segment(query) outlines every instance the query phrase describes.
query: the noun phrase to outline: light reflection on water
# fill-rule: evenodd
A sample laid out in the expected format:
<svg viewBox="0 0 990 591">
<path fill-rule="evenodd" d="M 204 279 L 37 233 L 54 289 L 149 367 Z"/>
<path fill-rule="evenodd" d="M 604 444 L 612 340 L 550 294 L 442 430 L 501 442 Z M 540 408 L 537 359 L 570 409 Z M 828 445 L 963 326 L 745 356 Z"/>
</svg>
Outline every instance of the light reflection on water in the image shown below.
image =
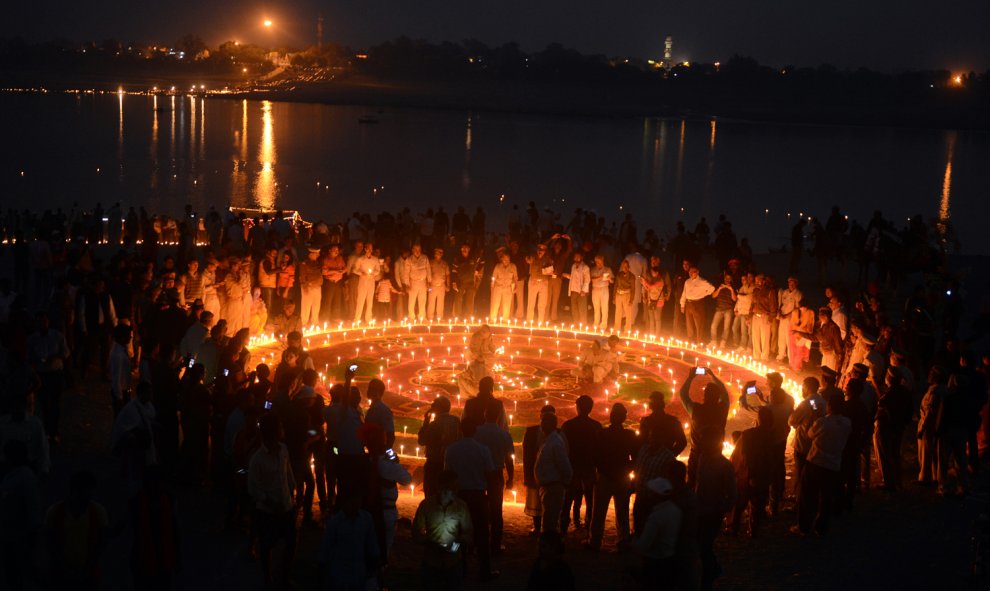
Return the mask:
<svg viewBox="0 0 990 591">
<path fill-rule="evenodd" d="M 7 193 L 13 207 L 37 207 L 40 202 L 68 209 L 74 201 L 145 205 L 178 214 L 186 202 L 201 210 L 210 205 L 301 209 L 307 217 L 344 217 L 356 208 L 376 212 L 382 209 L 485 206 L 492 221 L 505 217 L 514 203 L 557 207 L 566 223 L 575 207 L 589 208 L 611 220 L 632 212 L 641 230 L 653 226 L 668 237 L 679 219 L 691 229 L 703 214 L 711 222 L 725 212 L 740 238 L 749 236 L 755 248 L 787 244 L 791 222 L 801 210 L 823 216 L 834 203 L 854 218 L 865 219 L 878 207 L 893 221 L 920 213 L 933 221 L 951 219 L 966 252 L 990 252 L 990 243 L 982 239 L 981 221 L 990 215 L 990 202 L 983 199 L 990 184 L 990 135 L 962 131 L 955 133 L 928 130 L 753 124 L 721 119 L 584 119 L 529 115 L 390 109 L 380 114 L 377 126 L 357 123 L 367 108 L 201 98 L 67 95 L 0 95 L 0 111 L 9 114 L 6 131 L 19 141 L 0 143 L 0 178 L 18 178 L 22 169 L 30 173 Z M 369 187 L 389 187 L 368 203 Z M 93 175 L 117 167 L 121 174 Z"/>
<path fill-rule="evenodd" d="M 259 146 L 258 159 L 261 165 L 254 191 L 254 202 L 262 209 L 273 209 L 276 202 L 277 185 L 274 168 L 276 157 L 276 152 L 274 132 L 274 124 L 272 112 L 272 103 L 266 100 L 261 102 L 262 118 L 262 132 Z"/>
<path fill-rule="evenodd" d="M 947 151 L 945 170 L 943 177 L 941 196 L 939 204 L 938 223 L 938 229 L 943 239 L 947 237 L 951 218 L 951 198 L 952 168 L 955 146 L 958 134 L 956 131 L 950 131 L 946 133 Z"/>
</svg>

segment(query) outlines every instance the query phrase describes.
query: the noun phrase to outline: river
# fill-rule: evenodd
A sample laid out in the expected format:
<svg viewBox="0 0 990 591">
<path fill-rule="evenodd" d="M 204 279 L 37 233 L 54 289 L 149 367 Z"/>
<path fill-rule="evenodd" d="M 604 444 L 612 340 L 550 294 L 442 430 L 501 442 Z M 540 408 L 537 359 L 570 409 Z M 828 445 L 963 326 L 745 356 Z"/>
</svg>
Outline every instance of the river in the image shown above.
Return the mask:
<svg viewBox="0 0 990 591">
<path fill-rule="evenodd" d="M 951 222 L 968 254 L 990 254 L 990 242 L 983 233 L 990 206 L 990 135 L 981 132 L 871 127 L 815 126 L 702 119 L 573 118 L 536 115 L 408 109 L 373 110 L 365 107 L 241 100 L 213 97 L 48 93 L 3 93 L 0 102 L 5 139 L 0 144 L 4 207 L 41 209 L 116 202 L 176 215 L 187 202 L 202 212 L 208 205 L 300 209 L 305 218 L 341 220 L 355 210 L 375 212 L 407 206 L 416 211 L 431 206 L 485 208 L 490 218 L 504 218 L 514 203 L 524 210 L 529 201 L 564 212 L 566 222 L 573 208 L 590 208 L 613 221 L 632 213 L 641 229 L 653 226 L 665 236 L 679 219 L 692 227 L 702 215 L 712 226 L 719 214 L 727 214 L 740 237 L 748 236 L 756 249 L 786 244 L 790 227 L 800 214 L 826 217 L 832 205 L 865 222 L 875 208 L 897 223 L 916 213 Z M 379 122 L 359 123 L 359 118 L 371 115 Z"/>
</svg>

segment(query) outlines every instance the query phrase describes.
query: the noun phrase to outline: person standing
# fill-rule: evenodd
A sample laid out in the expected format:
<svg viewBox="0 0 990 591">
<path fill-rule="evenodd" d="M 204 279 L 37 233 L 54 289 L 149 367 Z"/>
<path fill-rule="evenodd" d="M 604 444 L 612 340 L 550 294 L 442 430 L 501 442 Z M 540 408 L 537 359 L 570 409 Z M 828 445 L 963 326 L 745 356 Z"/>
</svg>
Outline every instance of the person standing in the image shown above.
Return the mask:
<svg viewBox="0 0 990 591">
<path fill-rule="evenodd" d="M 427 312 L 426 316 L 428 320 L 440 321 L 444 318 L 445 300 L 446 292 L 450 290 L 451 280 L 451 275 L 448 264 L 443 258 L 444 252 L 442 248 L 434 248 L 434 257 L 430 261 L 430 283 L 427 301 Z"/>
<path fill-rule="evenodd" d="M 422 253 L 422 248 L 418 243 L 412 246 L 412 255 L 405 261 L 403 282 L 408 293 L 408 316 L 411 321 L 423 321 L 426 316 L 427 293 L 431 280 L 431 268 L 429 258 Z"/>
<path fill-rule="evenodd" d="M 255 527 L 258 537 L 258 552 L 263 571 L 263 584 L 268 587 L 274 585 L 272 552 L 278 540 L 284 541 L 285 556 L 281 574 L 278 578 L 284 588 L 289 583 L 289 573 L 296 546 L 296 513 L 292 493 L 296 485 L 290 465 L 288 449 L 282 442 L 282 426 L 276 414 L 265 414 L 260 420 L 261 446 L 250 460 L 248 471 L 248 491 L 255 505 Z"/>
<path fill-rule="evenodd" d="M 495 464 L 496 470 L 489 483 L 487 494 L 488 511 L 491 539 L 490 547 L 493 555 L 499 555 L 503 552 L 502 541 L 504 527 L 502 511 L 504 491 L 513 489 L 514 480 L 514 446 L 511 435 L 499 422 L 505 412 L 500 400 L 490 399 L 485 406 L 484 423 L 477 428 L 474 437 L 489 450 Z M 503 465 L 505 470 L 503 475 Z"/>
<path fill-rule="evenodd" d="M 340 509 L 327 520 L 318 558 L 321 568 L 321 584 L 318 588 L 346 591 L 367 589 L 370 582 L 375 580 L 383 553 L 376 538 L 372 515 L 361 507 L 361 497 L 357 494 L 349 494 L 342 500 Z"/>
<path fill-rule="evenodd" d="M 559 309 L 559 301 L 563 283 L 563 279 L 572 259 L 573 244 L 569 235 L 554 234 L 550 240 L 552 264 L 553 268 L 549 283 L 549 318 L 550 322 L 556 322 Z"/>
<path fill-rule="evenodd" d="M 690 439 L 691 446 L 688 463 L 688 485 L 693 486 L 697 468 L 697 461 L 702 450 L 707 447 L 722 449 L 729 406 L 728 392 L 725 386 L 710 369 L 705 369 L 703 373 L 710 378 L 710 382 L 704 386 L 703 402 L 697 403 L 690 398 L 691 385 L 698 374 L 695 368 L 691 368 L 679 392 L 679 398 L 690 419 Z"/>
<path fill-rule="evenodd" d="M 595 455 L 595 460 L 598 474 L 595 483 L 588 540 L 584 546 L 593 551 L 600 551 L 604 530 L 605 521 L 610 501 L 614 501 L 615 518 L 618 537 L 617 548 L 621 551 L 627 549 L 631 541 L 630 524 L 630 495 L 633 482 L 629 476 L 632 472 L 634 460 L 638 449 L 638 439 L 632 430 L 624 428 L 624 423 L 627 417 L 627 410 L 622 403 L 614 403 L 609 414 L 609 426 L 601 431 Z"/>
<path fill-rule="evenodd" d="M 531 517 L 533 521 L 533 528 L 530 533 L 531 536 L 540 536 L 543 527 L 542 523 L 544 512 L 540 497 L 540 486 L 535 473 L 536 460 L 547 435 L 542 430 L 542 417 L 547 414 L 555 414 L 555 408 L 551 405 L 547 404 L 540 408 L 541 423 L 527 427 L 524 433 L 522 446 L 523 456 L 523 471 L 524 485 L 526 489 L 526 497 L 524 511 L 526 515 Z"/>
<path fill-rule="evenodd" d="M 324 320 L 333 321 L 343 317 L 344 291 L 346 271 L 346 263 L 341 255 L 340 246 L 333 243 L 322 260 L 322 274 L 323 278 L 321 306 L 321 314 Z"/>
<path fill-rule="evenodd" d="M 385 392 L 385 384 L 379 379 L 376 378 L 369 381 L 367 388 L 366 394 L 370 402 L 370 405 L 365 417 L 365 423 L 374 423 L 380 426 L 384 433 L 386 449 L 392 449 L 395 441 L 395 434 L 394 417 L 393 413 L 383 400 Z"/>
<path fill-rule="evenodd" d="M 635 550 L 644 558 L 643 583 L 656 585 L 660 581 L 674 581 L 676 576 L 677 566 L 674 555 L 681 529 L 682 517 L 681 509 L 673 502 L 674 490 L 669 479 L 658 477 L 649 481 L 645 487 L 656 499 L 648 518 L 644 521 L 642 532 L 634 543 Z"/>
<path fill-rule="evenodd" d="M 874 441 L 884 490 L 892 492 L 901 487 L 901 449 L 904 430 L 910 421 L 913 408 L 913 394 L 899 378 L 899 373 L 892 368 L 887 369 L 884 385 L 877 402 L 877 410 L 875 422 Z"/>
<path fill-rule="evenodd" d="M 660 256 L 651 256 L 649 269 L 641 277 L 646 324 L 645 333 L 656 335 L 660 334 L 662 323 L 662 314 L 666 303 L 670 296 L 671 286 L 669 274 L 661 268 Z"/>
<path fill-rule="evenodd" d="M 132 366 L 128 351 L 132 339 L 131 328 L 126 325 L 120 325 L 113 328 L 114 345 L 110 352 L 109 365 L 110 389 L 112 407 L 115 419 L 130 399 L 131 393 L 130 381 L 131 383 Z"/>
<path fill-rule="evenodd" d="M 720 450 L 708 449 L 700 456 L 695 488 L 698 507 L 698 534 L 699 551 L 702 569 L 701 584 L 701 591 L 709 591 L 713 588 L 714 582 L 721 572 L 714 550 L 714 543 L 722 527 L 726 513 L 736 506 L 738 495 L 736 477 L 732 462 L 723 455 Z"/>
<path fill-rule="evenodd" d="M 491 321 L 496 322 L 500 319 L 508 320 L 511 316 L 512 301 L 518 278 L 516 266 L 511 261 L 508 253 L 502 252 L 499 257 L 499 263 L 493 270 L 491 284 L 491 298 L 490 317 Z M 455 299 L 455 308 L 458 300 L 462 299 L 466 300 L 466 296 L 462 296 L 459 292 Z M 455 309 L 455 314 L 458 318 L 459 312 Z M 471 300 L 473 304 L 473 293 Z"/>
<path fill-rule="evenodd" d="M 68 494 L 64 500 L 54 503 L 47 511 L 44 525 L 46 545 L 51 563 L 51 570 L 56 588 L 65 589 L 77 589 L 81 591 L 95 591 L 100 588 L 101 575 L 100 564 L 106 541 L 109 519 L 105 507 L 92 500 L 97 481 L 93 472 L 79 471 L 73 473 L 69 479 Z"/>
<path fill-rule="evenodd" d="M 689 270 L 680 299 L 680 307 L 685 316 L 687 332 L 687 338 L 693 341 L 701 342 L 704 338 L 703 328 L 705 324 L 705 298 L 715 293 L 715 288 L 706 280 L 700 277 L 700 271 L 696 266 L 692 266 Z"/>
<path fill-rule="evenodd" d="M 928 379 L 928 388 L 921 401 L 917 426 L 917 437 L 918 461 L 920 469 L 917 481 L 920 485 L 930 486 L 936 483 L 938 479 L 938 465 L 937 433 L 938 411 L 941 401 L 947 390 L 945 370 L 940 366 L 933 366 L 929 372 Z"/>
<path fill-rule="evenodd" d="M 457 475 L 452 471 L 445 471 L 438 475 L 436 490 L 424 498 L 417 508 L 412 525 L 412 539 L 425 547 L 421 567 L 420 589 L 434 589 L 438 591 L 460 591 L 463 585 L 466 544 L 474 538 L 473 525 L 468 504 L 457 496 Z"/>
<path fill-rule="evenodd" d="M 499 572 L 491 569 L 491 546 L 489 516 L 489 506 L 487 496 L 490 482 L 495 479 L 496 466 L 489 449 L 474 437 L 477 426 L 471 421 L 461 422 L 462 438 L 448 445 L 444 454 L 444 470 L 455 472 L 459 486 L 458 496 L 467 504 L 474 530 L 473 543 L 478 557 L 482 582 L 499 577 Z"/>
<path fill-rule="evenodd" d="M 630 475 L 634 483 L 634 489 L 636 497 L 632 512 L 633 520 L 633 530 L 636 536 L 642 535 L 646 521 L 658 499 L 648 487 L 648 483 L 656 478 L 667 475 L 672 462 L 677 460 L 668 448 L 661 444 L 662 434 L 657 430 L 651 430 L 645 443 L 637 452 L 633 471 Z"/>
<path fill-rule="evenodd" d="M 826 416 L 817 419 L 808 432 L 811 443 L 806 466 L 802 472 L 798 502 L 799 524 L 791 528 L 792 532 L 807 535 L 813 531 L 819 535 L 824 535 L 828 529 L 832 506 L 836 501 L 834 492 L 837 488 L 843 453 L 852 428 L 849 419 L 841 414 L 843 403 L 842 396 L 832 395 L 826 401 Z"/>
<path fill-rule="evenodd" d="M 323 280 L 322 264 L 319 259 L 321 250 L 317 247 L 309 246 L 306 258 L 299 264 L 298 269 L 301 298 L 301 321 L 303 326 L 312 326 L 319 323 Z"/>
<path fill-rule="evenodd" d="M 442 395 L 435 399 L 425 414 L 423 423 L 418 433 L 418 444 L 425 447 L 426 461 L 423 468 L 423 484 L 424 494 L 429 496 L 436 492 L 437 482 L 444 465 L 446 448 L 460 437 L 461 431 L 461 422 L 459 418 L 450 414 L 451 405 L 449 399 Z"/>
<path fill-rule="evenodd" d="M 777 296 L 776 291 L 768 284 L 768 280 L 764 274 L 756 275 L 752 299 L 752 331 L 753 359 L 761 361 L 768 361 L 770 354 L 770 341 L 771 325 L 776 317 L 778 310 Z"/>
<path fill-rule="evenodd" d="M 527 312 L 526 320 L 530 323 L 536 322 L 543 325 L 548 306 L 549 290 L 549 281 L 553 273 L 553 260 L 547 253 L 547 244 L 539 244 L 535 256 L 527 256 L 526 261 L 529 268 Z"/>
<path fill-rule="evenodd" d="M 165 474 L 160 466 L 152 466 L 144 473 L 143 486 L 129 502 L 129 513 L 132 528 L 131 565 L 134 589 L 146 589 L 150 591 L 164 591 L 172 588 L 172 578 L 179 570 L 181 564 L 180 553 L 180 532 L 177 516 L 177 505 L 173 496 L 167 491 Z"/>
<path fill-rule="evenodd" d="M 639 431 L 639 436 L 642 441 L 650 441 L 652 431 L 658 431 L 658 442 L 669 450 L 676 457 L 687 447 L 687 441 L 682 424 L 679 419 L 665 412 L 665 398 L 663 392 L 655 391 L 649 395 L 649 406 L 651 414 L 641 419 Z"/>
<path fill-rule="evenodd" d="M 266 307 L 273 315 L 275 311 L 273 307 L 274 301 L 274 296 L 277 285 L 278 268 L 276 258 L 279 251 L 273 247 L 266 247 L 264 256 L 258 265 L 257 270 L 257 286 L 261 288 L 262 292 L 262 297 L 265 302 Z M 210 308 L 204 290 L 204 305 L 207 311 L 219 312 L 216 308 Z M 204 285 L 209 279 L 205 277 L 206 272 L 204 270 Z"/>
<path fill-rule="evenodd" d="M 590 269 L 593 316 L 593 326 L 605 331 L 608 323 L 609 307 L 609 291 L 614 279 L 611 269 L 605 266 L 605 257 L 597 254 L 594 259 L 594 266 Z"/>
<path fill-rule="evenodd" d="M 815 329 L 814 337 L 819 343 L 819 347 L 822 355 L 821 366 L 837 371 L 841 369 L 842 356 L 844 349 L 838 326 L 831 319 L 831 309 L 827 307 L 821 307 L 818 311 L 818 323 Z"/>
<path fill-rule="evenodd" d="M 583 498 L 586 509 L 585 522 L 586 526 L 590 523 L 593 506 L 593 495 L 595 483 L 597 479 L 595 458 L 602 430 L 602 425 L 590 417 L 593 406 L 593 398 L 582 394 L 576 401 L 577 416 L 564 422 L 561 429 L 567 441 L 570 463 L 573 471 L 573 475 L 564 497 L 564 507 L 560 517 L 561 534 L 566 534 L 570 521 L 571 512 L 573 508 L 573 520 L 576 529 L 581 527 L 580 511 Z"/>
<path fill-rule="evenodd" d="M 544 413 L 541 417 L 541 430 L 545 438 L 536 458 L 534 474 L 540 490 L 540 500 L 543 510 L 542 526 L 544 531 L 560 532 L 560 523 L 565 493 L 573 475 L 573 469 L 568 456 L 567 443 L 562 435 L 557 429 L 557 416 L 552 413 Z"/>
<path fill-rule="evenodd" d="M 365 323 L 370 323 L 373 318 L 373 308 L 375 288 L 378 278 L 382 272 L 381 260 L 373 255 L 374 249 L 372 242 L 368 242 L 364 247 L 364 254 L 358 257 L 353 261 L 351 274 L 357 278 L 354 290 L 355 297 L 354 304 L 354 322 L 360 322 L 363 310 Z"/>
<path fill-rule="evenodd" d="M 65 338 L 61 332 L 50 328 L 49 316 L 45 313 L 40 313 L 37 318 L 38 324 L 37 331 L 29 335 L 27 343 L 28 361 L 40 380 L 41 386 L 39 391 L 42 415 L 46 433 L 54 441 L 58 441 L 60 433 L 59 429 L 62 392 L 64 388 L 64 374 L 65 362 L 69 356 L 69 350 Z"/>
<path fill-rule="evenodd" d="M 635 308 L 633 303 L 635 289 L 638 282 L 637 277 L 632 273 L 628 260 L 623 260 L 620 266 L 620 270 L 615 282 L 614 294 L 615 306 L 614 333 L 621 333 L 623 321 L 625 322 L 625 330 L 629 334 L 632 330 Z"/>
<path fill-rule="evenodd" d="M 751 315 L 753 299 L 753 275 L 749 273 L 744 273 L 741 279 L 741 285 L 736 291 L 737 298 L 733 311 L 733 317 L 732 332 L 734 343 L 737 349 L 750 349 L 751 345 L 752 322 Z"/>
<path fill-rule="evenodd" d="M 725 349 L 730 335 L 730 331 L 733 320 L 733 311 L 737 297 L 736 291 L 732 285 L 732 275 L 727 271 L 723 275 L 723 280 L 719 287 L 711 294 L 715 304 L 715 309 L 711 326 L 711 341 L 713 346 L 718 345 L 721 349 Z"/>
<path fill-rule="evenodd" d="M 738 495 L 732 514 L 731 532 L 737 534 L 741 525 L 743 512 L 748 508 L 749 518 L 749 537 L 755 538 L 765 515 L 770 484 L 773 457 L 771 453 L 773 413 L 768 406 L 758 408 L 756 426 L 743 431 L 738 440 L 732 453 L 731 461 L 734 466 Z M 745 392 L 740 399 L 741 404 L 745 401 Z"/>
<path fill-rule="evenodd" d="M 461 244 L 459 253 L 455 258 L 451 269 L 452 283 L 454 294 L 452 315 L 457 318 L 469 318 L 475 314 L 475 297 L 484 266 L 484 261 L 479 257 L 472 254 L 470 243 Z M 502 305 L 511 310 L 512 291 Z M 493 292 L 492 303 L 492 309 L 495 310 L 495 300 Z M 507 310 L 501 317 L 510 318 Z M 498 317 L 494 312 L 491 316 L 493 320 Z M 465 239 L 462 234 L 459 239 Z M 493 290 L 494 288 L 494 274 L 493 276 Z M 515 278 L 512 283 L 514 288 Z"/>
<path fill-rule="evenodd" d="M 781 362 L 788 358 L 789 346 L 790 324 L 791 315 L 798 307 L 803 298 L 803 294 L 798 288 L 798 279 L 793 276 L 787 278 L 787 288 L 778 290 L 778 295 L 779 309 L 778 313 L 777 352 L 776 361 Z"/>
<path fill-rule="evenodd" d="M 628 262 L 630 271 L 637 280 L 634 282 L 631 313 L 631 318 L 628 324 L 630 327 L 635 325 L 637 318 L 640 304 L 643 300 L 643 285 L 638 279 L 642 277 L 646 272 L 648 265 L 647 259 L 641 253 L 638 245 L 633 238 L 629 243 L 629 254 L 625 257 L 624 262 Z"/>
<path fill-rule="evenodd" d="M 568 290 L 570 302 L 572 321 L 580 325 L 585 325 L 587 321 L 587 315 L 588 297 L 591 281 L 590 271 L 588 267 L 583 261 L 583 253 L 575 252 L 573 256 L 574 261 L 568 273 L 564 273 L 564 278 L 568 279 Z"/>
</svg>

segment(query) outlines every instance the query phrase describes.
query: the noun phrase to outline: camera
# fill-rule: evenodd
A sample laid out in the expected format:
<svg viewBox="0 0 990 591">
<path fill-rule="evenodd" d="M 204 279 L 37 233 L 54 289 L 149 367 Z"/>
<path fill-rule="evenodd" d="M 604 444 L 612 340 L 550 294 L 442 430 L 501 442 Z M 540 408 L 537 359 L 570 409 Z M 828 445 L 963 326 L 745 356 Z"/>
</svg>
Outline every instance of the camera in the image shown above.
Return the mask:
<svg viewBox="0 0 990 591">
<path fill-rule="evenodd" d="M 706 371 L 706 369 L 702 367 L 696 367 L 694 373 L 694 374 L 698 376 L 705 375 Z"/>
<path fill-rule="evenodd" d="M 355 362 L 355 364 L 351 364 L 348 368 L 349 371 L 352 372 L 357 372 L 358 368 L 358 366 Z"/>
<path fill-rule="evenodd" d="M 263 404 L 264 411 L 265 410 L 270 410 L 273 408 L 273 404 L 271 400 L 265 400 Z"/>
</svg>

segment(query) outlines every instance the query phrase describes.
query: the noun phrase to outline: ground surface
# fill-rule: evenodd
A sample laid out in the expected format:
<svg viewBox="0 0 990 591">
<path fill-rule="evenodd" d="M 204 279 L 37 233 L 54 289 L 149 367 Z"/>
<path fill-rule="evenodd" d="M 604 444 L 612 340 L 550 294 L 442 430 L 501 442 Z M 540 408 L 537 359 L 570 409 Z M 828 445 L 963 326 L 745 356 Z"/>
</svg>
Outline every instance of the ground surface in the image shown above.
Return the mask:
<svg viewBox="0 0 990 591">
<path fill-rule="evenodd" d="M 725 571 L 718 588 L 742 590 L 813 589 L 965 589 L 971 560 L 970 533 L 981 504 L 975 501 L 940 499 L 931 490 L 906 484 L 904 491 L 892 496 L 872 489 L 861 496 L 854 512 L 837 520 L 826 538 L 797 538 L 786 531 L 794 522 L 794 513 L 786 512 L 767 526 L 758 539 L 720 537 L 717 548 Z M 209 490 L 178 488 L 183 568 L 176 581 L 176 589 L 260 589 L 260 567 L 247 558 L 246 535 L 222 532 L 223 500 Z M 118 464 L 106 451 L 110 419 L 102 384 L 93 380 L 65 398 L 63 446 L 55 450 L 52 476 L 44 485 L 43 495 L 48 503 L 63 493 L 70 468 L 84 466 L 99 474 L 98 498 L 109 508 L 112 521 L 124 518 L 125 497 Z M 568 535 L 566 560 L 574 569 L 579 590 L 613 590 L 626 589 L 624 571 L 637 563 L 633 556 L 614 553 L 614 532 L 610 516 L 603 552 L 594 554 L 580 548 L 583 531 Z M 516 503 L 505 505 L 507 552 L 494 563 L 503 573 L 501 580 L 484 585 L 477 583 L 473 563 L 467 589 L 522 589 L 536 553 L 536 541 L 528 536 L 530 521 Z M 408 524 L 400 524 L 388 581 L 390 589 L 417 589 L 418 548 L 411 542 Z M 108 589 L 131 589 L 128 563 L 130 536 L 125 527 L 123 534 L 112 540 L 103 561 Z M 293 575 L 299 589 L 313 589 L 316 573 L 315 555 L 322 532 L 302 529 Z M 421 496 L 402 490 L 399 505 L 401 517 L 410 519 Z M 44 579 L 44 562 L 39 554 L 39 577 Z M 904 454 L 911 461 L 913 447 Z M 905 473 L 913 476 L 913 464 Z"/>
</svg>

